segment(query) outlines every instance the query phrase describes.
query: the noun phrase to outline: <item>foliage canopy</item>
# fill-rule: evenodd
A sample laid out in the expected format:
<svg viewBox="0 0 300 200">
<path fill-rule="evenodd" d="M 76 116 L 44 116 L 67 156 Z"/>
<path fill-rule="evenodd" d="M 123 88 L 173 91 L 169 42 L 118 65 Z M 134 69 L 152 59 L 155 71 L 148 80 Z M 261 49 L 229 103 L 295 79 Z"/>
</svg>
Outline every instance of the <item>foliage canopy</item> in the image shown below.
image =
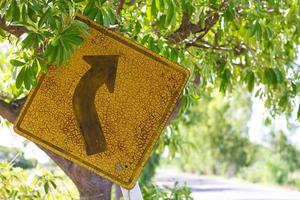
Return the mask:
<svg viewBox="0 0 300 200">
<path fill-rule="evenodd" d="M 212 94 L 216 89 L 225 94 L 231 94 L 241 88 L 247 90 L 256 97 L 262 99 L 272 115 L 284 112 L 288 114 L 297 109 L 297 115 L 300 120 L 300 66 L 295 61 L 300 41 L 300 0 L 263 0 L 259 1 L 247 0 L 105 0 L 0 0 L 0 39 L 2 43 L 10 43 L 15 46 L 6 54 L 0 54 L 0 97 L 6 101 L 10 101 L 26 96 L 29 90 L 37 85 L 38 72 L 45 73 L 50 66 L 63 67 L 71 57 L 76 48 L 82 44 L 88 32 L 88 26 L 76 19 L 76 14 L 81 14 L 143 45 L 161 55 L 188 68 L 191 72 L 191 76 L 180 103 L 180 110 L 184 119 L 191 118 L 196 119 L 191 112 L 193 101 L 201 99 L 205 105 L 205 99 Z M 172 158 L 180 148 L 179 144 L 182 140 L 178 133 L 178 123 L 174 123 L 160 140 L 157 148 L 160 154 L 167 145 Z M 226 140 L 238 139 L 242 142 L 236 145 L 251 147 L 251 145 L 232 129 L 225 116 L 214 113 L 206 113 L 208 117 L 225 121 L 226 126 L 224 131 L 232 133 Z M 210 129 L 215 135 L 215 139 L 224 139 L 224 135 L 220 134 L 214 129 Z M 245 150 L 234 153 L 233 160 L 245 155 Z M 249 164 L 251 159 L 246 157 L 236 168 Z M 210 153 L 222 156 L 222 151 L 215 151 Z M 220 143 L 212 140 L 210 144 L 214 146 Z M 154 163 L 158 162 L 160 156 L 156 155 Z M 233 145 L 228 151 L 232 151 L 237 146 Z M 217 106 L 210 110 L 219 110 Z M 9 58 L 10 64 L 4 61 Z"/>
<path fill-rule="evenodd" d="M 75 19 L 75 14 L 83 14 L 103 25 L 114 30 L 160 54 L 190 69 L 192 75 L 181 104 L 184 109 L 190 105 L 191 100 L 201 97 L 202 92 L 217 88 L 224 93 L 230 92 L 241 86 L 246 88 L 265 101 L 265 106 L 271 108 L 272 114 L 286 111 L 290 112 L 296 105 L 295 98 L 299 98 L 299 66 L 295 62 L 300 33 L 300 2 L 296 0 L 287 0 L 283 1 L 275 0 L 257 1 L 235 0 L 212 0 L 208 1 L 198 0 L 149 0 L 145 1 L 137 0 L 115 0 L 111 1 L 103 0 L 32 0 L 0 0 L 1 27 L 0 32 L 4 40 L 9 40 L 11 34 L 18 36 L 19 40 L 13 41 L 18 47 L 10 64 L 14 66 L 12 70 L 17 76 L 14 83 L 16 87 L 14 91 L 20 95 L 25 91 L 36 85 L 38 71 L 46 72 L 49 66 L 54 64 L 59 67 L 68 61 L 77 47 L 84 42 L 84 35 L 88 34 L 87 26 Z"/>
</svg>

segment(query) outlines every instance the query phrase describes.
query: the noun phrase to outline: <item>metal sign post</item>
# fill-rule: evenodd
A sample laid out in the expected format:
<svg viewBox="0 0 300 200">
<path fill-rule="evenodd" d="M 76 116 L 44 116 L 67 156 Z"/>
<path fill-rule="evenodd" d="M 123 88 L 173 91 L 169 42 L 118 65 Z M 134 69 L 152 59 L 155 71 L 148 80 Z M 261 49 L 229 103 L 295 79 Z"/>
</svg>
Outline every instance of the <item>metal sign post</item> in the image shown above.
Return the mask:
<svg viewBox="0 0 300 200">
<path fill-rule="evenodd" d="M 137 182 L 134 187 L 130 190 L 128 190 L 122 187 L 120 187 L 124 198 L 126 200 L 143 200 L 142 194 L 139 186 L 138 182 Z"/>
</svg>

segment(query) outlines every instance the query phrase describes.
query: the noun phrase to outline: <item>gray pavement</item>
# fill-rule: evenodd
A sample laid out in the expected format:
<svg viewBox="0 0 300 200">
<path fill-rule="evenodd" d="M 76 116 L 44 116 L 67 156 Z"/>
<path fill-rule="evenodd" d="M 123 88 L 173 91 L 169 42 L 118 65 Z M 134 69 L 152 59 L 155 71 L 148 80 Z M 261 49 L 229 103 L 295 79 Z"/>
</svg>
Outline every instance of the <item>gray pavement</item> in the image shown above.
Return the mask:
<svg viewBox="0 0 300 200">
<path fill-rule="evenodd" d="M 173 186 L 175 181 L 178 181 L 180 185 L 185 183 L 191 188 L 192 194 L 195 200 L 300 200 L 300 191 L 297 191 L 277 186 L 266 185 L 249 183 L 238 180 L 227 180 L 223 178 L 207 176 L 201 176 L 185 173 L 178 172 L 174 170 L 159 170 L 156 177 L 156 181 L 158 185 L 163 186 Z"/>
</svg>

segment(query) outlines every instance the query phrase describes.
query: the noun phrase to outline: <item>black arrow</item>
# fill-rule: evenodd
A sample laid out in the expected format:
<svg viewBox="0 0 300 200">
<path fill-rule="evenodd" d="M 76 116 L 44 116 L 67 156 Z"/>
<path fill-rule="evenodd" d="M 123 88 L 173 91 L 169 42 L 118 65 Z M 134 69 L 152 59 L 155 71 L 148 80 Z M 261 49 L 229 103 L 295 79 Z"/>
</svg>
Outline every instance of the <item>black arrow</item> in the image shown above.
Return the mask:
<svg viewBox="0 0 300 200">
<path fill-rule="evenodd" d="M 116 76 L 116 72 L 118 60 L 118 55 L 101 55 L 99 56 L 83 56 L 83 58 L 91 67 L 82 77 L 76 87 L 73 97 L 73 109 L 82 135 L 83 135 L 85 143 L 87 155 L 90 155 L 102 152 L 106 150 L 106 143 L 105 139 L 98 116 L 95 106 L 95 98 L 97 90 L 105 83 L 110 93 L 114 92 L 114 85 Z"/>
</svg>

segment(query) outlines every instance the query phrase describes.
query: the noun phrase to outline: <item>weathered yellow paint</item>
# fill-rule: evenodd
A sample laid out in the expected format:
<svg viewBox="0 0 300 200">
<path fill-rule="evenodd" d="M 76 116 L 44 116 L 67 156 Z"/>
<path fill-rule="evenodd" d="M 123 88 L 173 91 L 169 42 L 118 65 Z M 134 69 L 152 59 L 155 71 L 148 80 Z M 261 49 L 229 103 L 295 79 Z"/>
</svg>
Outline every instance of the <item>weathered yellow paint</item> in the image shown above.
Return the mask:
<svg viewBox="0 0 300 200">
<path fill-rule="evenodd" d="M 78 18 L 89 25 L 91 34 L 86 41 L 74 54 L 70 62 L 65 66 L 58 68 L 51 68 L 46 74 L 41 76 L 38 85 L 30 94 L 15 125 L 15 131 L 21 135 L 61 156 L 66 158 L 126 188 L 132 188 L 137 180 L 145 163 L 148 159 L 158 138 L 163 130 L 172 111 L 189 77 L 189 72 L 180 66 L 171 62 L 164 58 L 118 34 L 94 23 L 83 17 Z M 95 105 L 101 124 L 107 147 L 106 151 L 88 156 L 86 152 L 83 137 L 80 132 L 72 107 L 72 97 L 81 77 L 91 68 L 82 58 L 88 55 L 119 55 L 113 93 L 109 92 L 107 87 L 104 83 L 96 93 Z"/>
</svg>

